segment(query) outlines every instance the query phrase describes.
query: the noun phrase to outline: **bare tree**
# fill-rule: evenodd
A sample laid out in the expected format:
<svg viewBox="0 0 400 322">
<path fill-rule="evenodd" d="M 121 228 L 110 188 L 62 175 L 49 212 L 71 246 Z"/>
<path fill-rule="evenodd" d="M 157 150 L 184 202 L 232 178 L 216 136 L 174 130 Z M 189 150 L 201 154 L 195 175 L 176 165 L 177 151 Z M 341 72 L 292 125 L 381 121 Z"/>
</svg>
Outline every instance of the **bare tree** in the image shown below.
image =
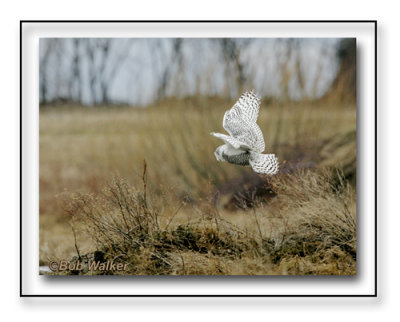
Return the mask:
<svg viewBox="0 0 400 322">
<path fill-rule="evenodd" d="M 97 76 L 97 68 L 95 58 L 96 47 L 95 44 L 95 39 L 85 39 L 85 50 L 88 63 L 89 90 L 91 98 L 92 104 L 96 105 L 98 101 L 97 96 L 96 86 Z"/>
<path fill-rule="evenodd" d="M 344 38 L 338 44 L 336 50 L 336 57 L 338 61 L 339 68 L 335 78 L 333 81 L 329 90 L 324 96 L 325 99 L 341 103 L 347 103 L 354 104 L 356 101 L 356 38 Z"/>
<path fill-rule="evenodd" d="M 305 90 L 305 78 L 304 71 L 301 64 L 302 61 L 301 56 L 301 49 L 302 43 L 300 39 L 292 39 L 291 43 L 290 41 L 290 46 L 292 46 L 293 53 L 294 57 L 294 75 L 295 79 L 297 82 L 297 88 L 299 92 L 301 100 L 307 97 L 308 97 Z"/>
<path fill-rule="evenodd" d="M 242 92 L 245 86 L 246 79 L 245 70 L 245 65 L 241 59 L 241 54 L 249 44 L 251 40 L 247 39 L 242 39 L 222 38 L 218 39 L 225 67 L 225 90 L 228 88 L 234 89 L 234 93 L 230 92 L 229 95 L 237 95 L 237 92 Z"/>
<path fill-rule="evenodd" d="M 289 88 L 289 84 L 292 77 L 292 71 L 290 67 L 290 63 L 292 59 L 293 55 L 293 48 L 292 44 L 293 40 L 289 38 L 287 39 L 282 38 L 277 40 L 277 41 L 280 46 L 280 50 L 276 51 L 276 57 L 277 63 L 279 67 L 280 76 L 281 100 L 286 101 L 290 100 Z"/>
<path fill-rule="evenodd" d="M 65 100 L 96 105 L 107 105 L 117 102 L 134 102 L 129 98 L 145 103 L 171 95 L 192 95 L 196 93 L 203 95 L 226 95 L 232 98 L 253 86 L 263 95 L 268 95 L 285 100 L 296 98 L 315 98 L 317 91 L 320 96 L 334 76 L 334 64 L 326 60 L 333 60 L 333 49 L 332 45 L 325 56 L 322 52 L 320 44 L 314 48 L 319 51 L 307 58 L 304 54 L 304 46 L 314 46 L 313 42 L 308 43 L 300 39 L 281 39 L 275 40 L 227 38 L 219 39 L 194 39 L 172 38 L 139 40 L 107 38 L 93 38 L 77 39 L 48 39 L 41 41 L 40 60 L 40 102 L 44 103 L 55 100 Z M 341 75 L 348 70 L 351 64 L 342 59 Z M 335 87 L 345 88 L 354 88 L 337 81 Z M 355 82 L 351 72 L 347 76 L 350 85 Z M 332 66 L 331 76 L 326 77 L 327 67 Z M 143 95 L 133 96 L 129 94 L 132 89 Z M 312 63 L 313 70 L 306 69 Z M 115 87 L 117 83 L 122 90 Z"/>
<path fill-rule="evenodd" d="M 116 76 L 129 56 L 130 50 L 133 43 L 133 39 L 127 39 L 121 47 L 113 46 L 118 48 L 114 59 L 109 59 L 105 61 L 108 67 L 104 68 L 103 72 L 101 76 L 102 82 L 102 86 L 101 86 L 103 94 L 103 103 L 106 104 L 110 103 L 110 92 Z M 113 41 L 112 38 L 108 40 Z M 109 46 L 112 44 L 110 42 Z"/>
<path fill-rule="evenodd" d="M 98 78 L 100 90 L 100 102 L 105 105 L 109 104 L 108 88 L 110 85 L 110 80 L 106 76 L 106 69 L 109 59 L 110 49 L 111 43 L 111 39 L 97 39 L 97 48 L 99 52 L 100 61 L 98 69 Z"/>
<path fill-rule="evenodd" d="M 160 80 L 157 92 L 158 99 L 165 98 L 169 81 L 171 80 L 175 73 L 182 69 L 183 57 L 182 46 L 185 39 L 179 38 L 175 38 L 171 39 L 172 45 L 172 49 L 170 63 L 165 64 L 165 66 L 160 78 Z M 160 43 L 159 48 L 160 50 Z"/>
<path fill-rule="evenodd" d="M 88 59 L 89 86 L 93 103 L 96 105 L 106 105 L 111 104 L 110 91 L 116 76 L 121 67 L 129 55 L 129 51 L 133 40 L 127 40 L 123 46 L 119 47 L 115 39 L 109 38 L 100 38 L 98 39 L 88 39 L 86 42 L 86 52 Z"/>
<path fill-rule="evenodd" d="M 70 78 L 69 88 L 70 92 L 70 96 L 73 101 L 80 103 L 82 103 L 82 92 L 81 59 L 81 54 L 80 49 L 82 40 L 75 37 L 72 41 L 73 48 L 72 53 L 72 74 Z"/>
<path fill-rule="evenodd" d="M 52 47 L 53 43 L 51 39 L 42 39 L 40 43 L 43 49 L 43 53 L 40 58 L 39 67 L 39 94 L 40 104 L 44 104 L 48 102 L 49 98 L 48 97 L 48 81 L 47 77 L 48 75 L 49 59 L 53 49 Z"/>
<path fill-rule="evenodd" d="M 63 51 L 63 41 L 57 38 L 51 38 L 47 39 L 43 39 L 41 43 L 44 47 L 43 54 L 40 58 L 39 65 L 39 74 L 40 84 L 39 86 L 40 102 L 42 104 L 48 103 L 54 99 L 65 100 L 67 95 L 65 90 L 66 78 L 62 73 Z M 57 68 L 53 68 L 54 64 Z"/>
</svg>

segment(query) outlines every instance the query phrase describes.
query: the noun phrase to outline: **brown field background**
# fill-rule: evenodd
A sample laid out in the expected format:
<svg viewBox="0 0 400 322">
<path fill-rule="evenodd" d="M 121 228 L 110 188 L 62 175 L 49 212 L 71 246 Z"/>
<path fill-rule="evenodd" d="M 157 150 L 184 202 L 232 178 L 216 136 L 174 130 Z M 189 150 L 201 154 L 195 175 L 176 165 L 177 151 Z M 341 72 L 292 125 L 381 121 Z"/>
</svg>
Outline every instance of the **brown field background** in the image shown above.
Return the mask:
<svg viewBox="0 0 400 322">
<path fill-rule="evenodd" d="M 100 254 L 102 258 L 129 263 L 129 269 L 123 274 L 204 274 L 208 275 L 323 274 L 355 275 L 356 271 L 356 105 L 336 104 L 328 101 L 291 103 L 262 102 L 258 123 L 263 132 L 267 147 L 265 153 L 275 153 L 285 171 L 274 177 L 265 179 L 264 194 L 255 197 L 251 206 L 243 207 L 232 206 L 232 197 L 238 189 L 237 179 L 248 179 L 245 184 L 251 188 L 254 181 L 251 168 L 216 162 L 213 151 L 223 143 L 208 134 L 213 131 L 223 133 L 222 120 L 225 111 L 233 105 L 234 101 L 212 97 L 198 97 L 185 99 L 166 99 L 146 108 L 96 108 L 72 106 L 57 107 L 47 106 L 40 109 L 40 265 L 46 265 L 50 260 L 75 259 Z"/>
</svg>

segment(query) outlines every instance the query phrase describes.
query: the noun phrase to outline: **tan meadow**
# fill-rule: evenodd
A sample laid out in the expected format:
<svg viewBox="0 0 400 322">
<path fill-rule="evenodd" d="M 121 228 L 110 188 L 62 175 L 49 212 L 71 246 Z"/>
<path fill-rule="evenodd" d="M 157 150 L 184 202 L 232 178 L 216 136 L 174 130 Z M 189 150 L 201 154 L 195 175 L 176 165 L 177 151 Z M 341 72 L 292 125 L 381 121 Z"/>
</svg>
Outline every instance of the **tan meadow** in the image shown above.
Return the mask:
<svg viewBox="0 0 400 322">
<path fill-rule="evenodd" d="M 310 102 L 285 104 L 274 102 L 262 102 L 258 123 L 264 134 L 268 153 L 276 153 L 285 171 L 274 177 L 265 179 L 264 194 L 255 196 L 252 205 L 233 209 L 229 203 L 236 191 L 243 188 L 233 184 L 224 199 L 219 191 L 236 180 L 253 175 L 251 168 L 216 162 L 213 152 L 222 143 L 208 134 L 213 131 L 222 132 L 222 115 L 234 102 L 217 98 L 198 97 L 194 99 L 169 99 L 146 108 L 45 107 L 40 112 L 40 264 L 45 265 L 51 260 L 88 258 L 95 253 L 101 253 L 103 259 L 112 259 L 128 264 L 128 270 L 117 274 L 174 275 L 257 275 L 316 274 L 354 275 L 356 271 L 356 198 L 355 185 L 356 153 L 356 107 Z"/>
</svg>

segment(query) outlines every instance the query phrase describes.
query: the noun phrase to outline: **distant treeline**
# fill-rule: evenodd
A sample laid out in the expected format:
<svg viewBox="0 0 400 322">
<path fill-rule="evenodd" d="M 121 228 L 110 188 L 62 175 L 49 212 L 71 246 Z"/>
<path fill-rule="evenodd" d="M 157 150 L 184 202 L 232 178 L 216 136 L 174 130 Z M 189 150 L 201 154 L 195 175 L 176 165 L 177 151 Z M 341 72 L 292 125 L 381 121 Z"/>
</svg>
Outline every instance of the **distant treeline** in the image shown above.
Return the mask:
<svg viewBox="0 0 400 322">
<path fill-rule="evenodd" d="M 207 96 L 217 96 L 233 98 L 246 89 L 255 88 L 263 97 L 272 97 L 281 101 L 296 100 L 311 100 L 325 98 L 342 102 L 355 102 L 356 50 L 355 39 L 241 39 L 237 38 L 203 39 L 169 38 L 155 39 L 101 38 L 42 38 L 40 42 L 40 51 L 39 96 L 41 105 L 58 105 L 63 103 L 85 105 L 144 105 L 170 97 Z"/>
</svg>

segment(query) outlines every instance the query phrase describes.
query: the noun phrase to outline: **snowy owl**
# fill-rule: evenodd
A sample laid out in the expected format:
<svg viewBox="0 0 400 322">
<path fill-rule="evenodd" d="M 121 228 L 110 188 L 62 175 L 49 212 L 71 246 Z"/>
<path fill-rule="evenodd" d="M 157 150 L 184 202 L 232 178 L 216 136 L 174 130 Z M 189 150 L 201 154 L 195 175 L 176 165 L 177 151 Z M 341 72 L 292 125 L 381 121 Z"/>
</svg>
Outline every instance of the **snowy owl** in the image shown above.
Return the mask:
<svg viewBox="0 0 400 322">
<path fill-rule="evenodd" d="M 259 111 L 260 103 L 260 99 L 254 91 L 250 91 L 244 93 L 230 110 L 226 111 L 223 120 L 223 128 L 230 134 L 229 136 L 224 134 L 211 132 L 211 134 L 225 142 L 225 144 L 218 147 L 214 153 L 217 160 L 245 166 L 250 165 L 256 173 L 272 175 L 278 173 L 278 161 L 274 154 L 261 154 L 265 149 L 265 145 L 262 131 L 256 123 Z"/>
</svg>

